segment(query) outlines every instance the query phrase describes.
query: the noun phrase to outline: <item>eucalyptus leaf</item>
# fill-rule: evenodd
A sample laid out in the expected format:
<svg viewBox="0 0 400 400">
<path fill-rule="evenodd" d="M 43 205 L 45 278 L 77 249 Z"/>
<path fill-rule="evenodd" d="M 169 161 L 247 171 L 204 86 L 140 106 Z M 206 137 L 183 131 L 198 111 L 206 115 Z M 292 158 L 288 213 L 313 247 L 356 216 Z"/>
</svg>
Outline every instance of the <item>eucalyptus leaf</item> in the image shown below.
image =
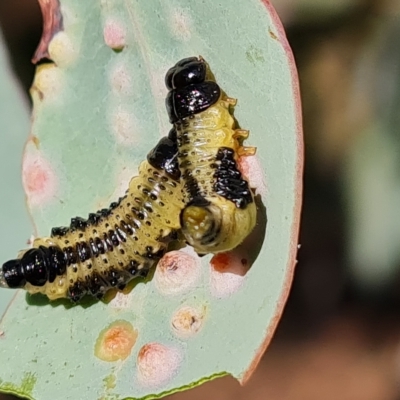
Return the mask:
<svg viewBox="0 0 400 400">
<path fill-rule="evenodd" d="M 141 2 L 130 0 L 99 1 L 60 0 L 61 10 L 56 7 L 57 2 L 45 2 L 58 22 L 48 49 L 48 57 L 55 63 L 39 65 L 32 90 L 34 104 L 32 136 L 25 149 L 23 177 L 29 206 L 38 235 L 48 235 L 51 226 L 67 225 L 71 217 L 88 213 L 107 206 L 123 194 L 146 154 L 170 128 L 164 103 L 165 96 L 164 75 L 169 68 L 182 58 L 201 55 L 207 60 L 220 86 L 230 96 L 239 99 L 234 113 L 241 126 L 251 132 L 246 144 L 257 146 L 257 157 L 246 157 L 240 165 L 257 191 L 258 226 L 243 245 L 227 255 L 198 257 L 189 247 L 168 253 L 159 264 L 152 279 L 138 282 L 129 294 L 119 294 L 108 302 L 84 303 L 73 307 L 63 301 L 52 302 L 19 292 L 1 321 L 0 328 L 4 333 L 0 341 L 0 390 L 38 400 L 55 399 L 99 399 L 154 398 L 193 387 L 216 377 L 231 374 L 243 383 L 249 378 L 273 335 L 290 288 L 297 249 L 302 183 L 302 141 L 299 93 L 295 65 L 280 22 L 269 3 L 257 0 L 242 2 L 187 2 L 180 0 Z M 171 273 L 168 262 L 176 263 L 178 273 Z"/>
</svg>

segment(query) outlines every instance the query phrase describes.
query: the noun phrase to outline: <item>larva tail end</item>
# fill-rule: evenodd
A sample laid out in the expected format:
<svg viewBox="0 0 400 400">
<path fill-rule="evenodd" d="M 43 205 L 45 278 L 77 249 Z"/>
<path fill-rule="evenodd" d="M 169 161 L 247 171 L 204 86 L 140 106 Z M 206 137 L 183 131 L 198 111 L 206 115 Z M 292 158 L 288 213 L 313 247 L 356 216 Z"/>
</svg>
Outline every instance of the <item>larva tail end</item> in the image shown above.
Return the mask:
<svg viewBox="0 0 400 400">
<path fill-rule="evenodd" d="M 26 282 L 21 271 L 20 264 L 21 264 L 19 259 L 16 259 L 5 262 L 2 266 L 0 270 L 0 288 L 22 288 Z"/>
<path fill-rule="evenodd" d="M 1 268 L 0 271 L 0 288 L 7 288 L 9 287 L 4 276 L 3 268 Z"/>
</svg>

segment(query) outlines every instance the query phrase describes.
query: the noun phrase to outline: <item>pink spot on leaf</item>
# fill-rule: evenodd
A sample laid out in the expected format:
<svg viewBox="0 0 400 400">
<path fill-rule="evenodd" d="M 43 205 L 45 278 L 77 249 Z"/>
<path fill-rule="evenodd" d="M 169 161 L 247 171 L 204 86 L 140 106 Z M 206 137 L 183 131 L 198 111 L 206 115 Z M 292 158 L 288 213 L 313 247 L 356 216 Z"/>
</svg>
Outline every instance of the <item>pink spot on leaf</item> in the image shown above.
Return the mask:
<svg viewBox="0 0 400 400">
<path fill-rule="evenodd" d="M 25 154 L 22 171 L 23 183 L 28 199 L 28 204 L 35 206 L 42 205 L 52 200 L 56 193 L 57 187 L 57 179 L 53 168 L 47 160 L 37 151 L 33 151 Z"/>
<path fill-rule="evenodd" d="M 266 192 L 266 184 L 265 184 L 263 168 L 260 162 L 256 156 L 241 156 L 238 161 L 239 168 L 244 176 L 248 179 L 251 188 L 256 189 L 256 194 L 264 195 Z"/>
<path fill-rule="evenodd" d="M 185 292 L 194 286 L 200 277 L 201 273 L 201 265 L 200 260 L 196 253 L 191 249 L 186 250 L 172 251 L 168 253 L 159 261 L 154 277 L 155 285 L 162 294 L 169 295 Z"/>
<path fill-rule="evenodd" d="M 171 380 L 178 370 L 183 358 L 181 352 L 177 349 L 155 342 L 144 345 L 140 350 L 137 359 L 137 373 L 138 381 L 144 386 L 158 387 L 166 384 Z"/>
<path fill-rule="evenodd" d="M 117 50 L 121 50 L 125 47 L 126 43 L 126 30 L 124 26 L 119 22 L 115 20 L 109 19 L 111 20 L 106 21 L 104 28 L 104 33 L 103 31 L 104 39 L 106 44 L 113 49 Z"/>
</svg>

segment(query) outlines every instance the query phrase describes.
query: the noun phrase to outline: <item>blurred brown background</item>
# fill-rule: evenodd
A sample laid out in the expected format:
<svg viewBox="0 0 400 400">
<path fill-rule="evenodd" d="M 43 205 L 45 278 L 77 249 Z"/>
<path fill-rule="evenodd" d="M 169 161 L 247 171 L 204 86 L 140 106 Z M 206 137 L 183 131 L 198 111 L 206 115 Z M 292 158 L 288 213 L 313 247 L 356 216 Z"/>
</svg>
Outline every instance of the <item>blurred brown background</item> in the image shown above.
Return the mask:
<svg viewBox="0 0 400 400">
<path fill-rule="evenodd" d="M 306 152 L 304 200 L 297 272 L 287 307 L 272 344 L 250 382 L 242 389 L 233 378 L 220 379 L 188 392 L 170 396 L 171 400 L 203 399 L 334 400 L 400 400 L 400 245 L 400 0 L 274 0 L 274 4 L 284 23 L 298 66 L 302 93 Z M 15 70 L 27 92 L 35 70 L 29 62 L 41 35 L 41 16 L 36 0 L 0 0 L 0 24 L 8 44 Z M 0 395 L 1 400 L 12 398 Z"/>
</svg>

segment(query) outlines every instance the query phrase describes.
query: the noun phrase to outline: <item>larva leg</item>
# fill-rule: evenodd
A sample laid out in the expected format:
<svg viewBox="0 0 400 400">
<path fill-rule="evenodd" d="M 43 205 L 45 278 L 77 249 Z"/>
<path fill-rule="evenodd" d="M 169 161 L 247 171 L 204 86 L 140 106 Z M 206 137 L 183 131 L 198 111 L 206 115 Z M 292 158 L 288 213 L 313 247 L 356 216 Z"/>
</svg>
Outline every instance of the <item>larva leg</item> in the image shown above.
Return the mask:
<svg viewBox="0 0 400 400">
<path fill-rule="evenodd" d="M 249 130 L 239 129 L 235 129 L 234 131 L 233 138 L 235 139 L 239 139 L 244 140 L 248 138 L 249 136 Z"/>
<path fill-rule="evenodd" d="M 256 151 L 256 147 L 242 146 L 238 148 L 238 155 L 241 156 L 251 156 L 255 155 Z"/>
<path fill-rule="evenodd" d="M 226 101 L 229 105 L 234 106 L 237 104 L 237 99 L 228 97 L 227 97 L 223 100 L 225 100 L 225 103 Z"/>
</svg>

